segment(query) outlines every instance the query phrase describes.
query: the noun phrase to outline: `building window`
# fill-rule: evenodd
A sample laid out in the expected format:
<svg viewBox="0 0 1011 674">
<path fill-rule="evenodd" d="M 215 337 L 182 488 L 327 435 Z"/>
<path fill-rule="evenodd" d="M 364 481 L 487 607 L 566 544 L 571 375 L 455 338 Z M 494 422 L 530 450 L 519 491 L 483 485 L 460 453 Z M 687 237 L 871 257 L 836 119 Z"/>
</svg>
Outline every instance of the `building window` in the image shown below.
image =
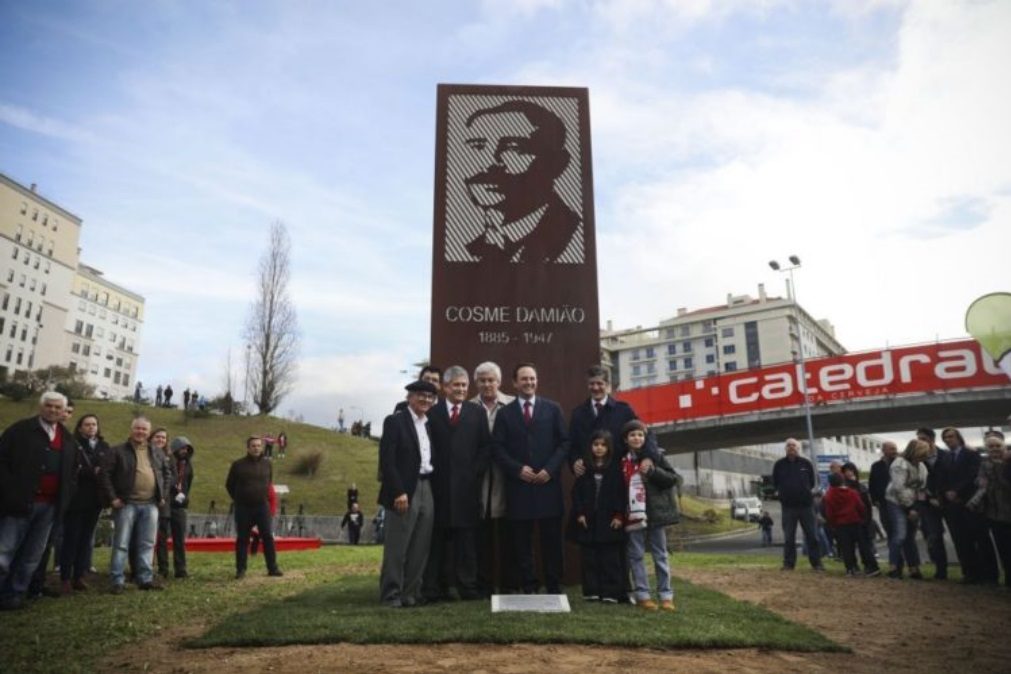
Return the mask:
<svg viewBox="0 0 1011 674">
<path fill-rule="evenodd" d="M 684 341 L 682 344 L 682 349 L 683 353 L 691 353 L 692 351 L 692 343 L 689 341 Z"/>
<path fill-rule="evenodd" d="M 74 333 L 78 334 L 82 334 L 84 329 L 84 322 L 78 319 L 75 323 Z"/>
<path fill-rule="evenodd" d="M 637 364 L 632 366 L 632 372 L 633 376 L 639 376 L 641 373 L 641 365 Z"/>
<path fill-rule="evenodd" d="M 121 372 L 119 371 L 115 371 L 113 379 L 113 383 L 117 385 L 121 384 Z"/>
<path fill-rule="evenodd" d="M 736 350 L 735 345 L 732 344 L 728 345 L 724 345 L 722 349 L 723 354 L 726 355 L 735 354 Z"/>
<path fill-rule="evenodd" d="M 20 253 L 20 248 L 16 246 L 14 246 L 12 252 L 12 259 L 17 260 Z"/>
<path fill-rule="evenodd" d="M 634 360 L 638 360 L 641 358 L 639 349 L 635 349 L 632 353 L 631 359 Z"/>
<path fill-rule="evenodd" d="M 86 324 L 85 329 L 85 333 L 84 333 L 86 337 L 91 338 L 93 337 L 94 330 L 94 326 L 93 325 L 89 323 L 90 324 Z"/>
<path fill-rule="evenodd" d="M 1 333 L 2 335 L 5 324 L 5 319 L 1 317 L 0 318 L 0 335 Z"/>
<path fill-rule="evenodd" d="M 647 363 L 647 373 L 650 374 L 654 374 L 656 371 L 655 364 L 656 363 L 651 361 Z"/>
<path fill-rule="evenodd" d="M 103 374 L 104 378 L 111 378 L 111 369 L 109 368 L 104 368 L 104 370 Z"/>
<path fill-rule="evenodd" d="M 69 368 L 71 372 L 76 372 L 77 368 L 77 364 L 78 365 L 76 361 L 71 360 L 70 362 L 69 360 Z"/>
<path fill-rule="evenodd" d="M 31 278 L 29 282 L 29 289 L 34 292 L 36 289 L 37 282 L 35 278 Z"/>
<path fill-rule="evenodd" d="M 107 313 L 105 309 L 100 309 L 99 312 L 99 318 L 104 319 L 107 317 Z"/>
<path fill-rule="evenodd" d="M 104 330 L 101 326 L 97 326 L 95 330 L 95 337 L 98 338 L 102 338 L 104 335 Z"/>
<path fill-rule="evenodd" d="M 103 291 L 100 296 L 99 301 L 103 306 L 107 306 L 109 297 L 108 292 Z"/>
<path fill-rule="evenodd" d="M 28 303 L 27 301 L 26 309 L 24 313 L 25 316 L 30 318 L 31 317 L 32 309 L 32 303 L 30 300 Z"/>
<path fill-rule="evenodd" d="M 21 334 L 21 341 L 27 341 L 27 325 L 23 326 L 22 325 Z"/>
<path fill-rule="evenodd" d="M 693 369 L 693 359 L 691 358 L 686 358 L 684 359 L 683 360 L 683 365 L 684 369 Z"/>
<path fill-rule="evenodd" d="M 5 356 L 5 361 L 9 363 L 10 362 L 11 362 L 13 351 L 12 347 L 8 345 Z"/>
<path fill-rule="evenodd" d="M 122 385 L 127 386 L 129 385 L 130 376 L 126 373 L 124 373 L 122 380 Z"/>
<path fill-rule="evenodd" d="M 648 347 L 645 349 L 646 353 L 646 357 L 647 359 L 654 358 L 655 356 L 655 351 L 654 347 Z"/>
<path fill-rule="evenodd" d="M 21 274 L 19 280 L 19 286 L 21 287 L 25 287 L 26 281 L 26 275 L 22 274 Z"/>
<path fill-rule="evenodd" d="M 715 328 L 714 324 L 712 320 L 707 320 L 702 323 L 702 333 L 710 333 L 715 332 Z"/>
<path fill-rule="evenodd" d="M 88 344 L 84 344 L 81 352 L 83 356 L 89 356 L 91 353 L 91 346 Z"/>
<path fill-rule="evenodd" d="M 668 355 L 675 355 L 676 353 L 676 344 L 672 343 L 668 345 L 667 349 Z"/>
<path fill-rule="evenodd" d="M 7 282 L 10 283 L 14 283 L 15 273 L 13 269 L 10 269 L 8 273 Z"/>
<path fill-rule="evenodd" d="M 51 239 L 48 244 L 47 253 L 48 256 L 52 256 L 54 252 L 54 243 Z"/>
<path fill-rule="evenodd" d="M 93 349 L 93 353 L 96 357 L 101 355 L 101 348 L 99 345 L 95 345 Z"/>
<path fill-rule="evenodd" d="M 12 321 L 11 327 L 9 335 L 10 338 L 15 338 L 17 333 L 17 323 L 16 321 Z"/>
<path fill-rule="evenodd" d="M 73 342 L 72 345 L 71 349 L 72 353 L 76 354 L 80 354 L 81 346 L 80 342 Z"/>
<path fill-rule="evenodd" d="M 30 351 L 27 363 L 28 369 L 32 369 L 34 365 L 34 353 Z M 33 342 L 34 344 L 34 339 Z"/>
<path fill-rule="evenodd" d="M 685 325 L 680 327 L 680 336 L 685 337 L 689 336 L 691 332 L 690 325 Z"/>
<path fill-rule="evenodd" d="M 50 264 L 47 260 L 44 265 L 44 273 L 49 274 L 50 272 Z"/>
<path fill-rule="evenodd" d="M 27 212 L 27 202 L 22 202 L 20 212 L 24 216 Z"/>
<path fill-rule="evenodd" d="M 736 362 L 731 361 L 724 364 L 724 370 L 727 372 L 732 372 L 737 370 L 737 366 Z"/>
<path fill-rule="evenodd" d="M 40 291 L 41 295 L 45 296 L 47 291 L 47 286 L 46 282 L 41 284 L 41 289 Z"/>
<path fill-rule="evenodd" d="M 668 367 L 669 371 L 676 371 L 677 369 L 677 360 L 675 359 L 670 359 L 668 363 Z"/>
<path fill-rule="evenodd" d="M 16 364 L 20 366 L 23 362 L 23 356 L 24 354 L 23 349 L 18 349 L 18 350 L 16 358 Z"/>
<path fill-rule="evenodd" d="M 58 220 L 56 220 L 55 217 L 52 226 L 52 228 L 54 232 L 58 231 Z"/>
<path fill-rule="evenodd" d="M 19 297 L 15 299 L 14 312 L 16 314 L 20 313 L 21 308 L 22 304 L 22 299 Z"/>
<path fill-rule="evenodd" d="M 116 360 L 116 366 L 118 367 L 122 367 L 123 363 L 123 358 L 121 357 L 117 357 Z"/>
<path fill-rule="evenodd" d="M 705 362 L 708 364 L 714 364 L 716 360 L 715 355 L 713 354 L 707 354 L 705 358 Z"/>
<path fill-rule="evenodd" d="M 710 348 L 714 346 L 714 342 L 713 338 L 706 338 L 704 341 L 704 346 Z"/>
<path fill-rule="evenodd" d="M 730 338 L 734 336 L 734 327 L 726 327 L 721 329 L 721 337 L 726 338 Z"/>
<path fill-rule="evenodd" d="M 5 292 L 4 297 L 2 303 L 2 308 L 3 310 L 7 310 L 9 305 L 10 294 Z"/>
</svg>

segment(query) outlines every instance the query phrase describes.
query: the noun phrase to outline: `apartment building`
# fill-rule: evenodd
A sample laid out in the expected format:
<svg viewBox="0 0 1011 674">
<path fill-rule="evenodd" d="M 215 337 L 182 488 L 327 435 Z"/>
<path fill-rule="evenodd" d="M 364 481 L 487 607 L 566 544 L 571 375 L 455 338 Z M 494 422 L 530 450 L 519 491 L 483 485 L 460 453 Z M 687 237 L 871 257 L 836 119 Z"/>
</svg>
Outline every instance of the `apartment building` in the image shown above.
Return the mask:
<svg viewBox="0 0 1011 674">
<path fill-rule="evenodd" d="M 85 373 L 85 379 L 96 387 L 96 394 L 102 398 L 119 399 L 131 395 L 136 381 L 137 353 L 144 317 L 144 298 L 106 279 L 101 271 L 81 263 L 74 280 L 72 305 L 65 328 L 65 360 L 72 367 Z"/>
<path fill-rule="evenodd" d="M 81 218 L 41 195 L 34 183 L 28 188 L 0 173 L 0 367 L 8 376 L 22 370 L 34 370 L 52 366 L 68 366 L 84 371 L 100 397 L 119 398 L 131 393 L 136 374 L 144 307 L 143 297 L 106 279 L 101 271 L 80 263 Z"/>
<path fill-rule="evenodd" d="M 78 249 L 82 220 L 77 216 L 39 194 L 34 184 L 27 188 L 0 173 L 0 365 L 9 375 L 19 370 L 37 369 L 52 365 L 62 365 L 64 328 L 70 308 L 70 295 L 77 268 Z"/>
</svg>

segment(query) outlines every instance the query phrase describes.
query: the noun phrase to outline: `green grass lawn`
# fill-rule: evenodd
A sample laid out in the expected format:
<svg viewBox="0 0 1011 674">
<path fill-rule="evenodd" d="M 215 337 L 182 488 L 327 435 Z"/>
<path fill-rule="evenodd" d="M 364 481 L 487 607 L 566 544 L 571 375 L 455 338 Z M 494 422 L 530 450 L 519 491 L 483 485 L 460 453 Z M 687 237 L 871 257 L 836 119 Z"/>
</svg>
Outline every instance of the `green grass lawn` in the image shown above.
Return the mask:
<svg viewBox="0 0 1011 674">
<path fill-rule="evenodd" d="M 248 577 L 235 582 L 232 554 L 191 554 L 189 580 L 168 582 L 164 592 L 141 592 L 131 588 L 122 596 L 109 595 L 106 578 L 95 579 L 91 590 L 67 598 L 35 600 L 24 612 L 0 613 L 0 652 L 3 671 L 91 672 L 103 655 L 149 639 L 177 635 L 179 626 L 199 625 L 207 630 L 189 645 L 328 643 L 345 641 L 362 643 L 513 642 L 589 643 L 660 648 L 763 647 L 791 650 L 841 650 L 839 646 L 812 630 L 795 624 L 761 608 L 675 579 L 680 610 L 675 614 L 648 614 L 629 606 L 607 606 L 582 602 L 575 587 L 570 597 L 574 612 L 566 615 L 491 614 L 487 602 L 444 604 L 396 612 L 397 622 L 390 621 L 393 611 L 378 604 L 378 574 L 381 552 L 379 547 L 334 546 L 312 551 L 280 554 L 280 563 L 286 574 L 282 579 L 266 578 L 261 557 L 251 558 Z M 673 554 L 673 570 L 698 565 L 710 567 L 775 566 L 775 561 L 759 556 Z M 108 548 L 96 550 L 96 565 L 102 570 L 108 566 Z M 55 648 L 48 635 L 58 635 Z"/>
</svg>

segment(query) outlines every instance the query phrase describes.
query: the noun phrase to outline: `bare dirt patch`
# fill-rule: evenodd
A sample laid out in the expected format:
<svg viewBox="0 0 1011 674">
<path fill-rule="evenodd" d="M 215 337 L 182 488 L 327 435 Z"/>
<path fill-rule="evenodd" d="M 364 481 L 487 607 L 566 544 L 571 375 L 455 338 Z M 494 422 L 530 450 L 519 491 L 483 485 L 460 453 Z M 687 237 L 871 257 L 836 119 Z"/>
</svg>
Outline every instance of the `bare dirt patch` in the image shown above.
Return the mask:
<svg viewBox="0 0 1011 674">
<path fill-rule="evenodd" d="M 192 626 L 110 655 L 101 665 L 103 671 L 148 671 L 174 674 L 255 671 L 299 674 L 352 671 L 361 674 L 415 672 L 573 673 L 622 672 L 638 670 L 709 672 L 745 671 L 758 672 L 930 672 L 941 671 L 1006 672 L 1011 661 L 1011 640 L 1006 635 L 1011 616 L 1011 592 L 1001 589 L 963 586 L 933 581 L 899 581 L 822 576 L 800 570 L 790 573 L 766 570 L 686 569 L 681 574 L 691 581 L 762 606 L 793 621 L 809 626 L 853 650 L 853 654 L 800 653 L 752 649 L 667 651 L 559 645 L 512 645 L 450 644 L 425 646 L 344 644 L 259 648 L 184 649 L 181 642 L 202 632 L 201 626 Z"/>
</svg>

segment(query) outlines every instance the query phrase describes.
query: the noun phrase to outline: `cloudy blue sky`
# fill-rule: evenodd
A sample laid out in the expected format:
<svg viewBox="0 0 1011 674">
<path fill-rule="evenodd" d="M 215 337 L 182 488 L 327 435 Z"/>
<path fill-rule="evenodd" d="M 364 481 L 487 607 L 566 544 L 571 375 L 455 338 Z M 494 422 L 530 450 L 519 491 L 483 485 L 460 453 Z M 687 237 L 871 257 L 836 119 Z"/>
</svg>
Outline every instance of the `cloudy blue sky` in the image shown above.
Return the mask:
<svg viewBox="0 0 1011 674">
<path fill-rule="evenodd" d="M 293 291 L 303 332 L 299 385 L 281 409 L 332 426 L 338 406 L 378 421 L 401 394 L 402 371 L 428 353 L 436 85 L 441 82 L 585 86 L 590 89 L 602 318 L 622 327 L 650 325 L 684 307 L 716 305 L 730 293 L 783 292 L 783 281 L 765 262 L 796 252 L 805 262 L 798 278 L 799 299 L 814 315 L 831 319 L 843 344 L 852 350 L 962 336 L 964 312 L 974 297 L 1008 287 L 1006 261 L 1011 239 L 1011 2 L 817 1 L 762 0 L 392 2 L 0 1 L 0 171 L 83 217 L 82 259 L 148 299 L 139 373 L 142 381 L 220 392 L 228 350 L 241 370 L 241 330 L 252 291 L 253 268 L 275 218 L 288 223 L 293 241 Z"/>
</svg>

